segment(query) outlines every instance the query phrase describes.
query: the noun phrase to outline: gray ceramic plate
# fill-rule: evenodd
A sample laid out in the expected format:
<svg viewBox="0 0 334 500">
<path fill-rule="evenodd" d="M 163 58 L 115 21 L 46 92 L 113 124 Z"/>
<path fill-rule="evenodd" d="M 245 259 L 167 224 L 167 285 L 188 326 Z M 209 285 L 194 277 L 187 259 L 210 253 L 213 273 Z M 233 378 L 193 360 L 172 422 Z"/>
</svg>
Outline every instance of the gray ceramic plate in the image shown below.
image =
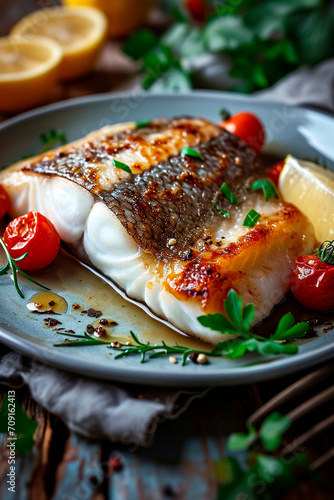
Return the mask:
<svg viewBox="0 0 334 500">
<path fill-rule="evenodd" d="M 185 386 L 237 384 L 273 378 L 313 365 L 334 356 L 334 330 L 319 336 L 300 346 L 299 354 L 293 356 L 269 357 L 261 360 L 252 355 L 233 361 L 214 357 L 207 366 L 197 365 L 190 362 L 183 368 L 180 362 L 174 365 L 165 358 L 151 360 L 141 365 L 137 356 L 115 361 L 115 351 L 104 345 L 85 347 L 54 347 L 53 344 L 64 340 L 63 336 L 56 332 L 57 327 L 83 334 L 86 324 L 95 320 L 80 312 L 90 307 L 101 309 L 104 317 L 115 320 L 119 325 L 112 330 L 114 338 L 123 338 L 131 330 L 135 331 L 141 339 L 155 343 L 163 340 L 184 344 L 190 341 L 147 316 L 143 311 L 116 294 L 109 285 L 62 252 L 50 269 L 38 274 L 38 279 L 50 287 L 67 301 L 69 307 L 66 313 L 56 317 L 62 325 L 47 326 L 50 315 L 32 314 L 26 307 L 27 302 L 38 290 L 31 283 L 21 282 L 26 299 L 22 299 L 16 294 L 9 276 L 0 278 L 0 338 L 3 343 L 20 352 L 60 368 L 90 376 L 127 382 Z M 0 128 L 0 165 L 7 164 L 40 148 L 39 134 L 51 128 L 63 128 L 70 140 L 74 140 L 97 128 L 122 121 L 145 120 L 159 116 L 188 115 L 200 116 L 218 122 L 220 108 L 227 108 L 233 113 L 243 110 L 253 111 L 259 116 L 265 125 L 267 136 L 266 154 L 283 158 L 285 154 L 290 153 L 304 159 L 316 159 L 334 170 L 334 120 L 329 116 L 313 111 L 226 93 L 210 92 L 194 92 L 189 94 L 149 95 L 102 95 L 69 101 L 30 112 L 5 122 Z M 76 310 L 71 307 L 73 303 L 79 303 L 81 307 Z"/>
</svg>

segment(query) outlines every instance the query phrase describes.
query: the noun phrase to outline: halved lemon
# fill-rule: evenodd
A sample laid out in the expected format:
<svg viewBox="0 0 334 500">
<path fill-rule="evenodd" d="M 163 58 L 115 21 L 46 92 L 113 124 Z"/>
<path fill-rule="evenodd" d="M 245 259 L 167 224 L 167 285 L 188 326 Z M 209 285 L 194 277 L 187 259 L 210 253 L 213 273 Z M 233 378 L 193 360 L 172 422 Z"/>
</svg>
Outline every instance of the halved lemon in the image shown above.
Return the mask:
<svg viewBox="0 0 334 500">
<path fill-rule="evenodd" d="M 129 34 L 134 29 L 144 22 L 150 9 L 154 4 L 154 0 L 61 0 L 66 5 L 74 5 L 89 6 L 97 8 L 104 12 L 108 19 L 109 23 L 108 34 L 115 37 Z"/>
<path fill-rule="evenodd" d="M 58 69 L 62 59 L 62 52 L 58 44 L 47 38 L 38 37 L 30 41 L 24 40 L 17 40 L 10 37 L 4 37 L 0 39 L 0 109 L 5 112 L 18 112 L 45 103 L 49 98 L 52 93 L 55 84 L 58 78 Z"/>
<path fill-rule="evenodd" d="M 295 205 L 300 211 L 306 215 L 314 226 L 316 238 L 320 242 L 330 239 L 334 239 L 334 172 L 326 169 L 314 163 L 300 160 L 288 155 L 285 160 L 285 164 L 279 178 L 279 188 L 285 201 L 289 202 Z"/>
<path fill-rule="evenodd" d="M 22 19 L 13 28 L 11 34 L 27 40 L 32 40 L 37 36 L 43 36 L 51 38 L 59 44 L 63 53 L 63 57 L 59 71 L 59 75 L 61 79 L 71 79 L 79 77 L 91 70 L 103 45 L 107 30 L 107 18 L 100 10 L 89 7 L 52 7 L 35 11 Z"/>
</svg>

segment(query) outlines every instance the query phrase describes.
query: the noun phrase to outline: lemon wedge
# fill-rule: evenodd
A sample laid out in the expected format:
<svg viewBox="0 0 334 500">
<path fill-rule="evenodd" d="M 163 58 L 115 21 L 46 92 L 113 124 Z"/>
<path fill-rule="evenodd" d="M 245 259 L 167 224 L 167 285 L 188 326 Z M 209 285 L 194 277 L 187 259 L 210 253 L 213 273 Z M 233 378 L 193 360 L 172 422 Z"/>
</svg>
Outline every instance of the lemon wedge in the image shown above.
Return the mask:
<svg viewBox="0 0 334 500">
<path fill-rule="evenodd" d="M 279 178 L 279 189 L 285 201 L 289 202 L 295 205 L 300 211 L 306 215 L 314 226 L 316 238 L 320 242 L 334 239 L 334 172 L 326 169 L 314 163 L 299 160 L 288 154 L 285 160 L 285 164 Z"/>
<path fill-rule="evenodd" d="M 108 34 L 115 37 L 128 34 L 135 28 L 144 22 L 150 9 L 154 4 L 154 0 L 61 0 L 64 5 L 89 6 L 97 8 L 104 12 L 108 19 L 109 25 Z"/>
<path fill-rule="evenodd" d="M 4 37 L 0 39 L 0 110 L 7 112 L 18 112 L 45 103 L 50 97 L 58 77 L 58 69 L 62 59 L 62 52 L 58 44 L 47 38 L 38 37 L 31 41 L 23 40 L 17 40 L 10 37 Z"/>
<path fill-rule="evenodd" d="M 62 79 L 71 79 L 79 77 L 91 70 L 103 45 L 107 30 L 107 18 L 100 10 L 89 7 L 51 7 L 35 11 L 25 17 L 16 24 L 11 31 L 11 35 L 28 40 L 32 40 L 37 36 L 44 36 L 52 39 L 59 44 L 62 50 L 63 58 L 59 70 L 59 77 Z"/>
</svg>

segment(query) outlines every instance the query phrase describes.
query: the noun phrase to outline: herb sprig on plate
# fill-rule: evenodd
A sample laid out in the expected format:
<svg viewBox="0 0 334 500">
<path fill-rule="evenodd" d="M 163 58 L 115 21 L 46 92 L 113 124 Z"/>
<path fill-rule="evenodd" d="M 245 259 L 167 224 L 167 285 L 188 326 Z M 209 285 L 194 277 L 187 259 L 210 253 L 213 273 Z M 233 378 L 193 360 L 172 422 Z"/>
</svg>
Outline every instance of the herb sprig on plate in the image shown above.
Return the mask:
<svg viewBox="0 0 334 500">
<path fill-rule="evenodd" d="M 17 267 L 16 262 L 22 261 L 27 255 L 27 252 L 20 257 L 15 259 L 11 257 L 7 248 L 2 238 L 0 236 L 0 245 L 4 251 L 7 259 L 7 263 L 0 269 L 0 276 L 7 274 L 11 269 L 13 277 L 14 285 L 18 294 L 23 298 L 25 298 L 19 286 L 17 277 L 17 273 L 21 274 L 21 275 L 37 285 L 49 291 L 49 288 L 43 285 L 32 278 L 25 273 Z"/>
<path fill-rule="evenodd" d="M 178 354 L 182 354 L 182 365 L 185 365 L 191 353 L 203 354 L 215 357 L 226 357 L 233 359 L 241 357 L 248 352 L 256 352 L 261 355 L 294 354 L 298 352 L 298 345 L 286 342 L 304 337 L 310 326 L 305 322 L 295 324 L 292 313 L 285 314 L 279 322 L 275 332 L 269 339 L 252 333 L 251 326 L 255 316 L 255 309 L 253 303 L 243 307 L 242 299 L 232 288 L 229 292 L 224 304 L 226 317 L 219 313 L 205 315 L 197 318 L 202 325 L 222 334 L 230 334 L 236 337 L 232 339 L 219 342 L 210 352 L 179 345 L 168 346 L 164 341 L 159 345 L 152 346 L 141 342 L 133 332 L 129 332 L 136 345 L 121 345 L 117 350 L 116 359 L 139 354 L 141 355 L 141 363 L 145 362 L 147 357 L 152 358 Z M 104 343 L 106 340 L 94 339 L 85 333 L 86 340 L 55 344 L 56 347 L 94 345 Z"/>
</svg>

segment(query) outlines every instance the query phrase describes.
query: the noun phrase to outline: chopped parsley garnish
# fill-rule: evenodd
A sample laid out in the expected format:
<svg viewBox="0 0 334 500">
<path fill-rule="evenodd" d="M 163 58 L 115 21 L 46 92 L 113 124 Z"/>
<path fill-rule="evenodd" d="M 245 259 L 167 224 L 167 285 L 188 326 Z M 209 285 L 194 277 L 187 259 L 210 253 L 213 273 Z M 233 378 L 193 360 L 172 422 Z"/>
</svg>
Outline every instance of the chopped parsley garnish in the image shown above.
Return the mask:
<svg viewBox="0 0 334 500">
<path fill-rule="evenodd" d="M 279 197 L 277 192 L 274 186 L 269 180 L 265 179 L 260 179 L 255 181 L 251 184 L 251 187 L 254 192 L 255 191 L 261 189 L 262 189 L 265 197 L 266 201 L 270 200 L 273 197 L 278 199 Z"/>
<path fill-rule="evenodd" d="M 149 126 L 152 122 L 152 120 L 147 120 L 145 121 L 139 121 L 135 122 L 135 125 L 136 129 L 143 128 Z"/>
<path fill-rule="evenodd" d="M 253 209 L 251 209 L 248 213 L 243 223 L 243 226 L 252 227 L 254 227 L 256 223 L 257 223 L 261 216 L 259 213 L 258 213 Z"/>
<path fill-rule="evenodd" d="M 115 167 L 123 170 L 127 172 L 128 173 L 132 174 L 132 172 L 130 168 L 125 164 L 121 162 L 114 159 L 112 159 L 112 163 Z"/>
<path fill-rule="evenodd" d="M 212 201 L 212 205 L 216 208 L 217 211 L 221 213 L 221 214 L 227 218 L 231 217 L 230 216 L 229 213 L 223 210 L 219 207 L 217 205 L 214 201 Z"/>
<path fill-rule="evenodd" d="M 188 147 L 183 147 L 181 151 L 181 155 L 185 156 L 189 156 L 201 159 L 203 160 L 203 156 L 197 151 L 193 149 Z"/>
<path fill-rule="evenodd" d="M 238 200 L 231 191 L 229 187 L 228 187 L 226 183 L 223 183 L 221 187 L 220 186 L 220 190 L 231 203 L 236 205 L 240 204 Z"/>
</svg>

